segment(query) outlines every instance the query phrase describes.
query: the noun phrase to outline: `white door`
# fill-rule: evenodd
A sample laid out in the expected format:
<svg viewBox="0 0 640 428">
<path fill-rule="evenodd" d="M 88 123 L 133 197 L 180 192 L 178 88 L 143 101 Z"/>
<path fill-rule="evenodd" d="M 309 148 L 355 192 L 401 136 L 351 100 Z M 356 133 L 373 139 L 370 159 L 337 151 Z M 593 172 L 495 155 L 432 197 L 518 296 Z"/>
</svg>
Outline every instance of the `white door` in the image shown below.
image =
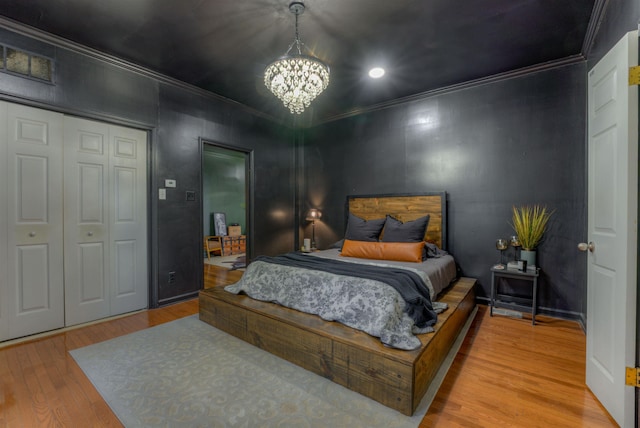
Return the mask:
<svg viewBox="0 0 640 428">
<path fill-rule="evenodd" d="M 638 158 L 638 88 L 628 84 L 628 67 L 637 64 L 638 32 L 628 33 L 588 74 L 588 154 L 589 158 L 588 179 L 588 239 L 594 245 L 588 255 L 587 329 L 586 380 L 588 386 L 616 421 L 623 427 L 635 427 L 634 389 L 625 385 L 625 367 L 635 364 L 636 335 L 637 202 Z"/>
<path fill-rule="evenodd" d="M 109 274 L 108 199 L 109 141 L 107 124 L 100 123 L 72 117 L 65 117 L 64 130 L 65 190 L 64 194 L 65 204 L 65 325 L 73 325 L 110 316 Z"/>
<path fill-rule="evenodd" d="M 64 322 L 63 258 L 62 145 L 62 114 L 7 103 L 7 168 L 7 207 L 7 286 L 6 290 L 9 337 L 18 337 L 62 327 Z"/>
<path fill-rule="evenodd" d="M 120 314 L 148 307 L 147 232 L 147 194 L 146 183 L 147 135 L 144 131 L 109 125 L 110 150 L 109 167 L 110 168 L 109 193 L 111 297 L 111 315 Z"/>
<path fill-rule="evenodd" d="M 2 203 L 0 206 L 0 341 L 8 339 L 9 337 L 8 299 L 3 297 L 8 295 L 7 250 L 7 242 L 7 213 L 5 200 L 7 200 L 7 188 L 6 184 L 0 184 L 0 200 Z M 0 181 L 6 181 L 7 172 L 7 104 L 0 101 Z"/>
<path fill-rule="evenodd" d="M 65 122 L 65 267 L 66 325 L 72 325 L 145 308 L 148 302 L 146 196 L 146 132 L 77 118 L 66 117 Z"/>
</svg>

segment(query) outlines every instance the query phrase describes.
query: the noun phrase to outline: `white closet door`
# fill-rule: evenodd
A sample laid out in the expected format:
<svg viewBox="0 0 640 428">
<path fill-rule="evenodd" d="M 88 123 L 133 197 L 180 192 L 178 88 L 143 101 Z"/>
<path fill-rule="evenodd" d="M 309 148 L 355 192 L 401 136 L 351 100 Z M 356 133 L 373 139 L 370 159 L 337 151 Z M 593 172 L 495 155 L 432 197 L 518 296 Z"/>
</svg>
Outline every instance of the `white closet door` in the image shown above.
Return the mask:
<svg viewBox="0 0 640 428">
<path fill-rule="evenodd" d="M 65 122 L 65 275 L 66 325 L 73 325 L 148 307 L 146 192 L 146 132 L 75 118 L 66 117 Z"/>
<path fill-rule="evenodd" d="M 108 190 L 109 126 L 102 123 L 65 116 L 64 129 L 64 154 L 65 170 L 64 174 L 65 226 L 65 324 L 69 326 L 110 316 L 109 275 Z"/>
<path fill-rule="evenodd" d="M 110 199 L 109 203 L 110 235 L 110 265 L 112 290 L 111 295 L 111 315 L 120 314 L 148 307 L 147 238 L 147 207 L 146 160 L 147 136 L 146 132 L 112 125 L 109 129 L 110 143 L 109 176 Z"/>
<path fill-rule="evenodd" d="M 0 340 L 15 338 L 145 308 L 148 304 L 147 233 L 147 132 L 62 115 L 48 111 L 0 102 Z"/>
<path fill-rule="evenodd" d="M 62 114 L 7 103 L 7 244 L 7 296 L 9 337 L 13 338 L 62 327 L 64 323 L 63 248 L 62 159 Z"/>
<path fill-rule="evenodd" d="M 7 104 L 0 101 L 0 203 L 0 299 L 0 341 L 9 339 L 8 298 L 5 297 L 8 295 L 7 252 L 7 212 L 6 208 L 7 192 L 6 178 L 7 172 Z"/>
</svg>

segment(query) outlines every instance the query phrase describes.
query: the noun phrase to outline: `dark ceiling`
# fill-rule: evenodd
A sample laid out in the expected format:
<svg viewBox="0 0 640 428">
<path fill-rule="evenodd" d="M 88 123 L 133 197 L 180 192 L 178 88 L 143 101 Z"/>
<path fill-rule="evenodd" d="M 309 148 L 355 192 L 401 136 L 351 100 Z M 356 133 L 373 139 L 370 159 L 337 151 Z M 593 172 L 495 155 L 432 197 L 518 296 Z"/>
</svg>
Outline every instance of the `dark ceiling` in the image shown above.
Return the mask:
<svg viewBox="0 0 640 428">
<path fill-rule="evenodd" d="M 500 74 L 581 57 L 587 36 L 594 0 L 349 0 L 307 0 L 305 13 L 299 17 L 300 37 L 311 53 L 326 62 L 331 68 L 330 87 L 316 99 L 305 113 L 307 120 L 320 122 L 401 98 Z M 287 119 L 291 113 L 263 86 L 263 70 L 271 61 L 284 54 L 294 38 L 294 15 L 288 11 L 288 0 L 1 0 L 0 15 L 98 50 L 225 97 L 279 119 Z M 366 73 L 372 65 L 381 65 L 388 71 L 383 79 L 371 80 Z"/>
</svg>

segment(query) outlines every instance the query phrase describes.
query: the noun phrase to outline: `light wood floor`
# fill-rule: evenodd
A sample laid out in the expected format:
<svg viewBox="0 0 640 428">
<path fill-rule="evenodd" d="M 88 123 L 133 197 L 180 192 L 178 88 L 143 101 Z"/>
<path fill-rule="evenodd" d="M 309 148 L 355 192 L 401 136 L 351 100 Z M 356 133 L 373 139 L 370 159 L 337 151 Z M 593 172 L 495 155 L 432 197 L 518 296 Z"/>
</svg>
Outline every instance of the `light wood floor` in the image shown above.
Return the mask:
<svg viewBox="0 0 640 428">
<path fill-rule="evenodd" d="M 535 319 L 540 322 L 534 328 L 527 319 L 515 319 L 499 316 L 490 317 L 486 306 L 481 306 L 464 342 L 430 409 L 420 426 L 465 427 L 611 427 L 616 425 L 584 385 L 585 336 L 576 323 L 540 316 Z M 68 331 L 21 344 L 0 348 L 0 427 L 118 427 L 122 425 L 71 357 L 68 351 L 198 313 L 198 299 L 188 301 Z M 219 283 L 233 283 L 242 275 L 242 271 L 227 271 L 205 264 L 205 282 L 207 287 Z"/>
</svg>

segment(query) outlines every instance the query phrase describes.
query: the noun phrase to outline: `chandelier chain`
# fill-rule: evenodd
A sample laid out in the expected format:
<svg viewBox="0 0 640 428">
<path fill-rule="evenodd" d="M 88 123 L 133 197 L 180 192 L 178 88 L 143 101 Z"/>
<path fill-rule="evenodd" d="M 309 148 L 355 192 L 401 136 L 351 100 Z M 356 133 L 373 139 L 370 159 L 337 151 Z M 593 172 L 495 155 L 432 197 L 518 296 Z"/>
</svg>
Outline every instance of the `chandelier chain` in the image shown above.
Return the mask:
<svg viewBox="0 0 640 428">
<path fill-rule="evenodd" d="M 298 18 L 300 14 L 299 10 L 295 8 L 294 12 L 295 16 L 295 31 L 294 33 L 295 37 L 294 41 L 290 44 L 285 54 L 286 55 L 288 55 L 295 44 L 299 55 L 302 55 L 302 51 L 301 47 L 305 44 L 300 40 L 299 33 Z"/>
<path fill-rule="evenodd" d="M 298 54 L 302 54 L 301 49 L 301 44 L 299 34 L 299 29 L 298 22 L 299 16 L 299 12 L 296 8 L 295 17 L 295 40 L 298 50 Z"/>
</svg>

